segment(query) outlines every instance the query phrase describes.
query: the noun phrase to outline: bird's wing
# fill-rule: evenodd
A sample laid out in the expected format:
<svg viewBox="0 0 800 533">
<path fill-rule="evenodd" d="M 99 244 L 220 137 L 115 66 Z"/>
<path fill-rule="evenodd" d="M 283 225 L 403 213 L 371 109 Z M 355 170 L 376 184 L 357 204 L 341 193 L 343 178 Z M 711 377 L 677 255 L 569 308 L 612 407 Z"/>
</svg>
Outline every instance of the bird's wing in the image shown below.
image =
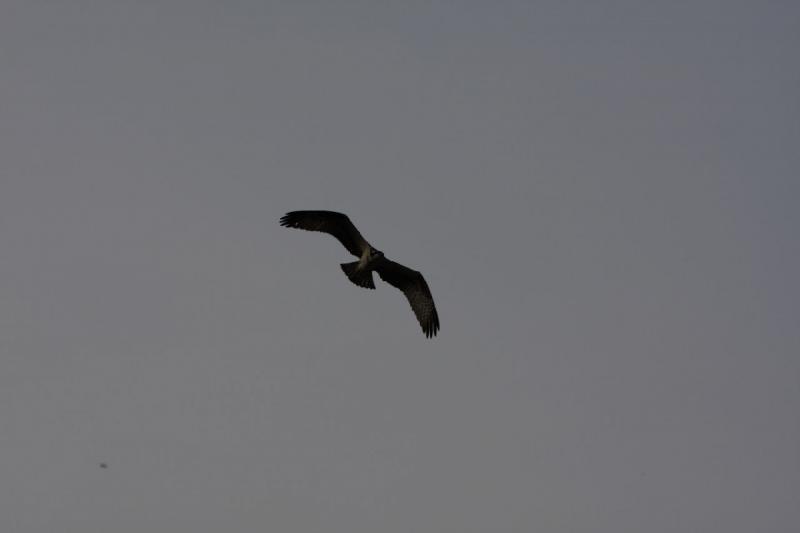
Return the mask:
<svg viewBox="0 0 800 533">
<path fill-rule="evenodd" d="M 383 280 L 402 291 L 407 298 L 419 322 L 426 337 L 434 337 L 440 328 L 438 314 L 429 288 L 421 273 L 390 260 L 384 258 L 375 269 L 375 270 Z"/>
<path fill-rule="evenodd" d="M 336 212 L 315 210 L 317 211 L 292 211 L 283 216 L 280 220 L 281 226 L 328 233 L 337 238 L 349 252 L 357 257 L 361 257 L 363 251 L 369 244 L 359 232 L 346 215 Z"/>
</svg>

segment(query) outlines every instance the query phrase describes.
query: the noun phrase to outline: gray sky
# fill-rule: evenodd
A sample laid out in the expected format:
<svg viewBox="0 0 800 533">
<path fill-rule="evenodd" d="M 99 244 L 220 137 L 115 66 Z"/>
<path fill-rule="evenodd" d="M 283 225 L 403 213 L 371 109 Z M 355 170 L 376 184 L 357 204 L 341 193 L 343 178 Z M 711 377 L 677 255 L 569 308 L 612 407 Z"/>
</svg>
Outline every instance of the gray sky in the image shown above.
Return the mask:
<svg viewBox="0 0 800 533">
<path fill-rule="evenodd" d="M 800 196 L 800 8 L 796 2 L 555 2 L 149 2 L 5 0 L 0 8 L 0 528 L 9 532 L 476 532 L 795 532 L 800 526 L 800 261 L 798 200 Z M 439 338 L 426 341 L 401 293 L 383 283 L 372 293 L 348 284 L 337 263 L 353 260 L 333 238 L 278 227 L 278 217 L 293 208 L 346 211 L 377 248 L 426 275 L 443 321 Z"/>
</svg>

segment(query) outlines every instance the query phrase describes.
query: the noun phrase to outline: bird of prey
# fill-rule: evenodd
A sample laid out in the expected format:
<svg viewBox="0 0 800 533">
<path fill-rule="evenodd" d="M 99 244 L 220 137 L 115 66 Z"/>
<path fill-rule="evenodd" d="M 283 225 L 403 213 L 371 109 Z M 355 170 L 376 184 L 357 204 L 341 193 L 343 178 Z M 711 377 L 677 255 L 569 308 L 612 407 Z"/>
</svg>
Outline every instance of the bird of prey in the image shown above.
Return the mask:
<svg viewBox="0 0 800 533">
<path fill-rule="evenodd" d="M 403 292 L 408 300 L 427 338 L 434 337 L 440 328 L 438 314 L 429 288 L 421 273 L 386 258 L 382 252 L 374 248 L 360 233 L 347 216 L 341 213 L 330 211 L 312 210 L 314 211 L 291 211 L 280 219 L 281 226 L 328 233 L 338 239 L 351 254 L 359 258 L 358 261 L 340 264 L 342 269 L 350 281 L 359 287 L 375 289 L 372 271 L 377 272 L 381 279 Z"/>
</svg>

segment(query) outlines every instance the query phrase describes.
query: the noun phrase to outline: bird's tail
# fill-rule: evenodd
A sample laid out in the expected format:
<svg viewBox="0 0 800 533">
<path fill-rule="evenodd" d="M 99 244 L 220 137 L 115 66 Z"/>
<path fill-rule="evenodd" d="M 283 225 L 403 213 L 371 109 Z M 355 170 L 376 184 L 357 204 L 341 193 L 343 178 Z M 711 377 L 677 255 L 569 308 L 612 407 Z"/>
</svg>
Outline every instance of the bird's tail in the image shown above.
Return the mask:
<svg viewBox="0 0 800 533">
<path fill-rule="evenodd" d="M 347 275 L 348 279 L 356 285 L 360 287 L 371 289 L 375 289 L 374 280 L 373 281 L 372 271 L 368 270 L 357 271 L 357 267 L 360 262 L 356 261 L 351 263 L 345 263 L 340 265 L 345 274 Z"/>
</svg>

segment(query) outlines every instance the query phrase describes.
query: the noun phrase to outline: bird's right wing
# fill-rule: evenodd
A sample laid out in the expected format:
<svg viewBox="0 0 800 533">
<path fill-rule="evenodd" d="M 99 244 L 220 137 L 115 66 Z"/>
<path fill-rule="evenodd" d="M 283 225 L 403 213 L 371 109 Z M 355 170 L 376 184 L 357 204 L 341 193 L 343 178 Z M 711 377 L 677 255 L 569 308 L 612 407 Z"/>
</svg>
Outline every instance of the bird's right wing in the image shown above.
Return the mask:
<svg viewBox="0 0 800 533">
<path fill-rule="evenodd" d="M 438 314 L 429 288 L 421 273 L 390 260 L 384 259 L 378 265 L 375 270 L 383 280 L 402 291 L 407 298 L 417 319 L 421 326 L 426 337 L 434 337 L 440 328 Z"/>
<path fill-rule="evenodd" d="M 328 233 L 338 239 L 351 254 L 357 257 L 361 257 L 363 250 L 369 245 L 347 216 L 341 213 L 330 211 L 292 211 L 283 216 L 280 220 L 281 226 Z"/>
</svg>

